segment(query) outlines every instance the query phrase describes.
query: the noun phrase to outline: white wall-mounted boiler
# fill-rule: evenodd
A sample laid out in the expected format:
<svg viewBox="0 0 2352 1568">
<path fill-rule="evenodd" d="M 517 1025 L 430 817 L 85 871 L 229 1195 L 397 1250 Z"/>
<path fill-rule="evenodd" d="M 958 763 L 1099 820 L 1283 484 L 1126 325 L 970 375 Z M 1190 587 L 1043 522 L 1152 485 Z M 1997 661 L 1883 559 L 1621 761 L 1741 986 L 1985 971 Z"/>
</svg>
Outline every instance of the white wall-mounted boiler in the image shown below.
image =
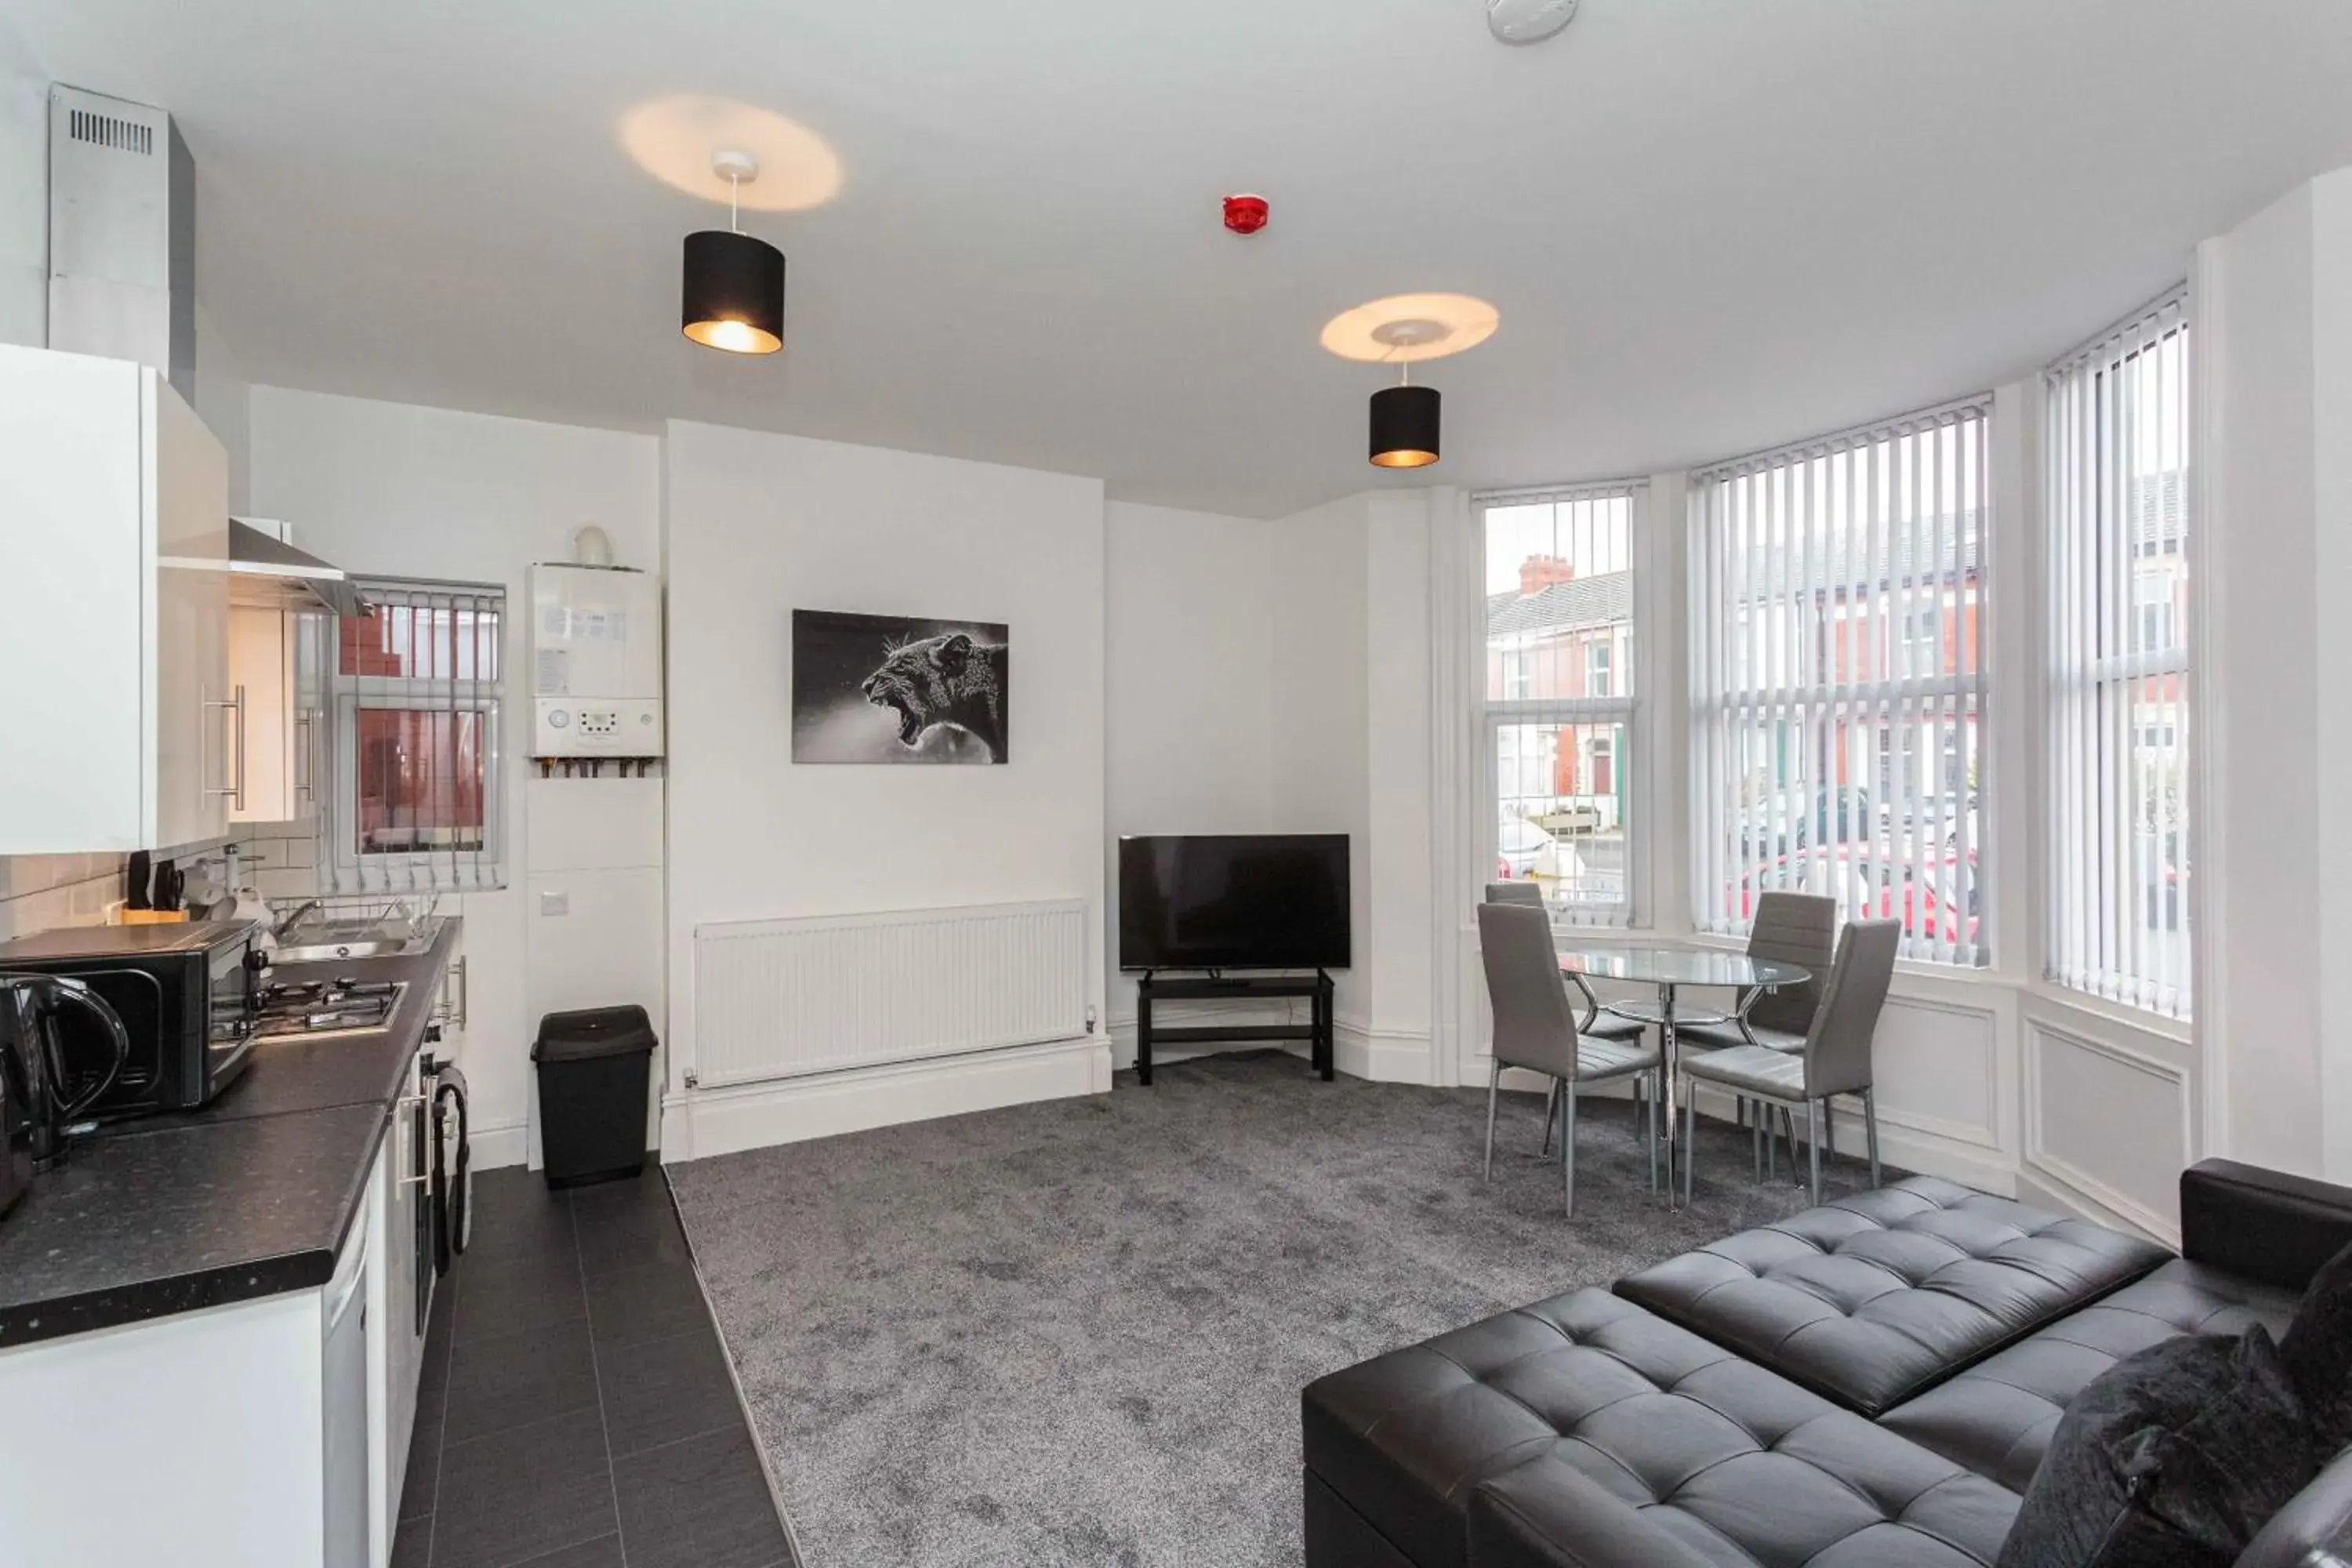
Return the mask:
<svg viewBox="0 0 2352 1568">
<path fill-rule="evenodd" d="M 530 661 L 534 711 L 533 758 L 660 758 L 664 753 L 661 600 L 657 577 L 645 572 L 608 566 L 540 563 L 530 568 Z"/>
</svg>

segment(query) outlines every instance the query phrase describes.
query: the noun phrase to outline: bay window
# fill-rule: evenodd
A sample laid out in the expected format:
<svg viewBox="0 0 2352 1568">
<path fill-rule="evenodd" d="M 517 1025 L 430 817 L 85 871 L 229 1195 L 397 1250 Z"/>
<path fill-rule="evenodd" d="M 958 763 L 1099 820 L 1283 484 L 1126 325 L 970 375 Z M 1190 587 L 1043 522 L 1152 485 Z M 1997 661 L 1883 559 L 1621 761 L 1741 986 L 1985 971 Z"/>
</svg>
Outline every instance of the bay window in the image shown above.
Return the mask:
<svg viewBox="0 0 2352 1568">
<path fill-rule="evenodd" d="M 1989 395 L 1897 420 L 1714 465 L 1691 476 L 1690 502 L 1694 924 L 1705 932 L 1744 934 L 1759 893 L 1779 889 L 1833 896 L 1844 920 L 1899 919 L 1906 958 L 1970 967 L 1990 961 L 1979 867 L 1983 738 L 1988 701 L 1980 636 L 1988 479 Z"/>
<path fill-rule="evenodd" d="M 1590 925 L 1628 925 L 1635 919 L 1638 887 L 1632 737 L 1639 717 L 1633 651 L 1636 624 L 1633 548 L 1645 487 L 1633 482 L 1485 495 L 1476 500 L 1485 573 L 1483 763 L 1493 854 L 1484 868 L 1493 879 L 1534 880 L 1558 921 Z"/>
<path fill-rule="evenodd" d="M 2047 371 L 2045 571 L 2048 582 L 2049 800 L 2046 977 L 2058 984 L 2170 1017 L 2188 1019 L 2192 1004 L 2188 910 L 2190 650 L 2185 631 L 2189 577 L 2188 496 L 2190 333 L 2184 294 L 2171 294 Z"/>
</svg>

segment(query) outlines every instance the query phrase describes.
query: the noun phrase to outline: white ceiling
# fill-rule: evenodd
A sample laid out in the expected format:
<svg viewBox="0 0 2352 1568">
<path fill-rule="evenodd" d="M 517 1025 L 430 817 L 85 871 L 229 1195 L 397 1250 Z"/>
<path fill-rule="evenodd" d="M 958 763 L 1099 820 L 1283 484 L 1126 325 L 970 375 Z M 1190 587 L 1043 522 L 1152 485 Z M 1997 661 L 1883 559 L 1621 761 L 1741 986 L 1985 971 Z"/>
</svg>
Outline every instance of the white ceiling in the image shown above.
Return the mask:
<svg viewBox="0 0 2352 1568">
<path fill-rule="evenodd" d="M 172 109 L 201 165 L 199 296 L 256 381 L 631 428 L 675 416 L 1104 476 L 1116 496 L 1267 517 L 1380 483 L 1501 484 L 1613 476 L 1718 457 L 1964 394 L 2021 374 L 2184 273 L 2190 247 L 2352 152 L 2352 4 L 2309 0 L 1590 0 L 1565 35 L 1528 49 L 1492 42 L 1477 0 L 0 0 L 56 78 Z M 715 93 L 789 114 L 831 142 L 845 183 L 825 207 L 752 218 L 791 258 L 787 351 L 772 361 L 730 360 L 677 334 L 678 239 L 713 209 L 642 173 L 621 151 L 618 124 L 633 104 L 677 92 Z M 1418 289 L 1462 290 L 1500 306 L 1498 335 L 1426 375 L 1448 395 L 1444 465 L 1394 481 L 1364 464 L 1364 399 L 1383 376 L 1318 348 L 1322 321 L 1363 299 Z M 1273 223 L 1249 240 L 1221 229 L 1217 199 L 1235 189 L 1266 194 Z"/>
</svg>

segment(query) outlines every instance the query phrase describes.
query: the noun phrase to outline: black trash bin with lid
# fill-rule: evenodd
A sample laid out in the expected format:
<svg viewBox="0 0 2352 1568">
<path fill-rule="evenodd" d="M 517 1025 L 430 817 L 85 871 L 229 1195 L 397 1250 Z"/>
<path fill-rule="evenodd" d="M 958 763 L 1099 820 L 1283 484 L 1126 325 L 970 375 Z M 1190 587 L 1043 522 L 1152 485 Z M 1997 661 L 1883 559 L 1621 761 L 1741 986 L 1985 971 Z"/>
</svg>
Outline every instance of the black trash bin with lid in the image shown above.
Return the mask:
<svg viewBox="0 0 2352 1568">
<path fill-rule="evenodd" d="M 542 1018 L 532 1052 L 537 1072 L 545 1179 L 551 1186 L 561 1187 L 637 1175 L 645 1165 L 650 1056 L 658 1042 L 644 1008 L 629 1006 L 551 1013 Z"/>
</svg>

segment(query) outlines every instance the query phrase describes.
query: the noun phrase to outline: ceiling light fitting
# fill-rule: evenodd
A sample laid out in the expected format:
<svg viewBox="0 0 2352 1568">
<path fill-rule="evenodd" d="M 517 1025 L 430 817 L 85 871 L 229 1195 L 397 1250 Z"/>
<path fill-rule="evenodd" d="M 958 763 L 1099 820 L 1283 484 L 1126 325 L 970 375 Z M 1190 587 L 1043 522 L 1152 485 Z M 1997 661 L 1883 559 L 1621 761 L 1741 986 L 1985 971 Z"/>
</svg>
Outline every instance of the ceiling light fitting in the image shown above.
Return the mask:
<svg viewBox="0 0 2352 1568">
<path fill-rule="evenodd" d="M 1410 364 L 1400 364 L 1400 384 L 1373 394 L 1370 405 L 1370 460 L 1372 465 L 1391 468 L 1417 468 L 1433 465 L 1440 459 L 1441 395 L 1435 388 L 1410 384 Z"/>
<path fill-rule="evenodd" d="M 728 353 L 756 355 L 772 353 L 782 349 L 786 259 L 775 247 L 740 231 L 740 185 L 757 178 L 758 163 L 749 153 L 722 150 L 711 158 L 713 173 L 730 183 L 731 224 L 727 231 L 707 230 L 688 234 L 684 242 L 681 322 L 684 335 L 698 343 Z"/>
<path fill-rule="evenodd" d="M 1562 31 L 1577 15 L 1580 0 L 1487 0 L 1486 8 L 1489 30 L 1498 41 L 1517 47 L 1542 41 Z"/>
</svg>

